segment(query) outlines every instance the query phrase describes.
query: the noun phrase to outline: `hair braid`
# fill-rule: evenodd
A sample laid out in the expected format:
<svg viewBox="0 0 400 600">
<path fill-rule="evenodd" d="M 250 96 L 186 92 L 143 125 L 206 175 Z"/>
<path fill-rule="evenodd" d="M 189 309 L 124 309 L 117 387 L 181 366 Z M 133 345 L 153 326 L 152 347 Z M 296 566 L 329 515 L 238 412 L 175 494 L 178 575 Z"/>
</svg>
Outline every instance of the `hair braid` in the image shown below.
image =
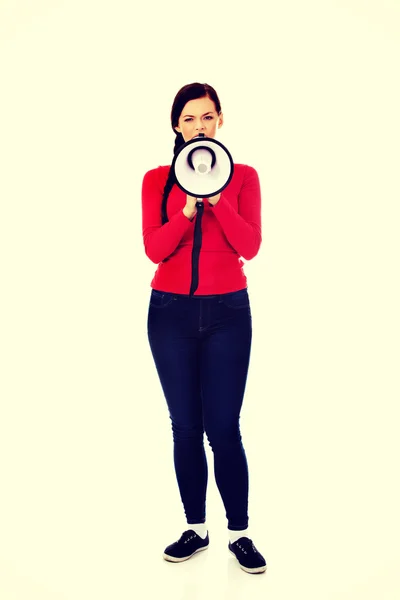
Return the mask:
<svg viewBox="0 0 400 600">
<path fill-rule="evenodd" d="M 167 202 L 168 197 L 173 187 L 176 182 L 175 171 L 170 167 L 168 177 L 165 185 L 163 194 L 161 211 L 162 225 L 163 225 L 169 221 L 167 214 L 166 208 Z M 176 137 L 174 148 L 174 156 L 181 146 L 185 143 L 182 134 L 178 133 Z"/>
</svg>

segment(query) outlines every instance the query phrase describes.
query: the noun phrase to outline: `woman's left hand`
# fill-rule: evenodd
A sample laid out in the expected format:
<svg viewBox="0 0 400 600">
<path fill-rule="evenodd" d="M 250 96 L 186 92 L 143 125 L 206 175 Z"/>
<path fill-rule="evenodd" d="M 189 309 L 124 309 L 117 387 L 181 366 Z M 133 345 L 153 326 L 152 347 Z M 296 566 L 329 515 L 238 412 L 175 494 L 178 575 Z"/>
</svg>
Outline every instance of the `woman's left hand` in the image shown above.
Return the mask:
<svg viewBox="0 0 400 600">
<path fill-rule="evenodd" d="M 220 192 L 218 195 L 208 198 L 209 203 L 213 205 L 213 206 L 220 200 L 221 194 Z"/>
</svg>

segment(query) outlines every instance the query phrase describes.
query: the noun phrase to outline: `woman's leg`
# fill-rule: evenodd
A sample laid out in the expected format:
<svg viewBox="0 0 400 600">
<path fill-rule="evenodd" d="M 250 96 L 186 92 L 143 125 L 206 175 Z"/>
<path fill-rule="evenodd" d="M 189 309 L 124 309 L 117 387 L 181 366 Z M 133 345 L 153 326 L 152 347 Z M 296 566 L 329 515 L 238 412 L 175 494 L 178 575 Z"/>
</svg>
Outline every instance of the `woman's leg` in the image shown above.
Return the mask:
<svg viewBox="0 0 400 600">
<path fill-rule="evenodd" d="M 192 524 L 206 522 L 206 493 L 208 473 L 204 442 L 204 435 L 199 366 L 199 343 L 192 325 L 197 323 L 195 312 L 199 304 L 190 302 L 175 301 L 173 294 L 152 292 L 148 317 L 148 336 L 151 350 L 167 404 L 172 425 L 174 449 L 174 464 L 179 489 L 186 517 L 187 523 Z"/>
<path fill-rule="evenodd" d="M 250 357 L 252 334 L 252 326 L 249 299 L 246 291 L 240 291 L 232 294 L 220 296 L 217 311 L 214 315 L 214 323 L 209 329 L 202 342 L 201 361 L 202 366 L 201 379 L 205 430 L 214 455 L 214 470 L 216 482 L 224 504 L 228 521 L 228 528 L 232 530 L 245 530 L 248 525 L 248 500 L 249 480 L 247 460 L 242 443 L 239 422 L 247 378 Z"/>
</svg>

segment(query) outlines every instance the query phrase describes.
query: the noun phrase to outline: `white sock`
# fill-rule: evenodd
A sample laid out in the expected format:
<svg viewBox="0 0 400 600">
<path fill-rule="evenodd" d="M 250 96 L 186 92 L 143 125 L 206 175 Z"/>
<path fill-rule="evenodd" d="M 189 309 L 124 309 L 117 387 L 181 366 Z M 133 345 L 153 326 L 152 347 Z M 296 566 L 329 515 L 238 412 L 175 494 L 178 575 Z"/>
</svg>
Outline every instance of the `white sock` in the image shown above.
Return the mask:
<svg viewBox="0 0 400 600">
<path fill-rule="evenodd" d="M 200 523 L 196 524 L 187 524 L 188 529 L 192 529 L 194 531 L 203 539 L 205 539 L 207 535 L 207 527 L 206 523 Z"/>
<path fill-rule="evenodd" d="M 228 529 L 230 540 L 232 544 L 236 541 L 242 537 L 248 537 L 249 539 L 249 528 L 246 528 L 248 529 L 237 531 L 236 531 Z"/>
</svg>

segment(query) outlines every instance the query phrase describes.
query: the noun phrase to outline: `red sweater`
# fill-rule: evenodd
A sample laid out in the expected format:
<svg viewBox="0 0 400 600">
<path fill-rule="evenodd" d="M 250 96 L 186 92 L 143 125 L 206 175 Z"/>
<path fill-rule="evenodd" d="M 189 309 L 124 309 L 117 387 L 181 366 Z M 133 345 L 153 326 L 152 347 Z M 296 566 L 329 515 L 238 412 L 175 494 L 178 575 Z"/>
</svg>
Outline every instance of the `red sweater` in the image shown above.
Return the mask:
<svg viewBox="0 0 400 600">
<path fill-rule="evenodd" d="M 228 293 L 247 287 L 247 279 L 243 271 L 243 262 L 240 257 L 249 260 L 257 255 L 262 241 L 261 228 L 261 195 L 258 174 L 254 168 L 243 164 L 235 164 L 233 177 L 227 187 L 222 191 L 220 199 L 214 207 L 204 198 L 204 211 L 201 224 L 202 240 L 198 266 L 198 287 L 194 295 L 208 295 Z M 192 253 L 194 237 L 194 228 L 197 215 L 191 222 L 183 213 L 183 209 L 186 204 L 186 194 L 175 184 L 170 192 L 167 202 L 167 214 L 170 221 L 161 226 L 161 206 L 164 187 L 168 176 L 170 166 L 160 166 L 145 173 L 142 186 L 142 228 L 145 253 L 158 266 L 151 284 L 152 289 L 180 294 L 189 294 L 192 275 Z"/>
</svg>

